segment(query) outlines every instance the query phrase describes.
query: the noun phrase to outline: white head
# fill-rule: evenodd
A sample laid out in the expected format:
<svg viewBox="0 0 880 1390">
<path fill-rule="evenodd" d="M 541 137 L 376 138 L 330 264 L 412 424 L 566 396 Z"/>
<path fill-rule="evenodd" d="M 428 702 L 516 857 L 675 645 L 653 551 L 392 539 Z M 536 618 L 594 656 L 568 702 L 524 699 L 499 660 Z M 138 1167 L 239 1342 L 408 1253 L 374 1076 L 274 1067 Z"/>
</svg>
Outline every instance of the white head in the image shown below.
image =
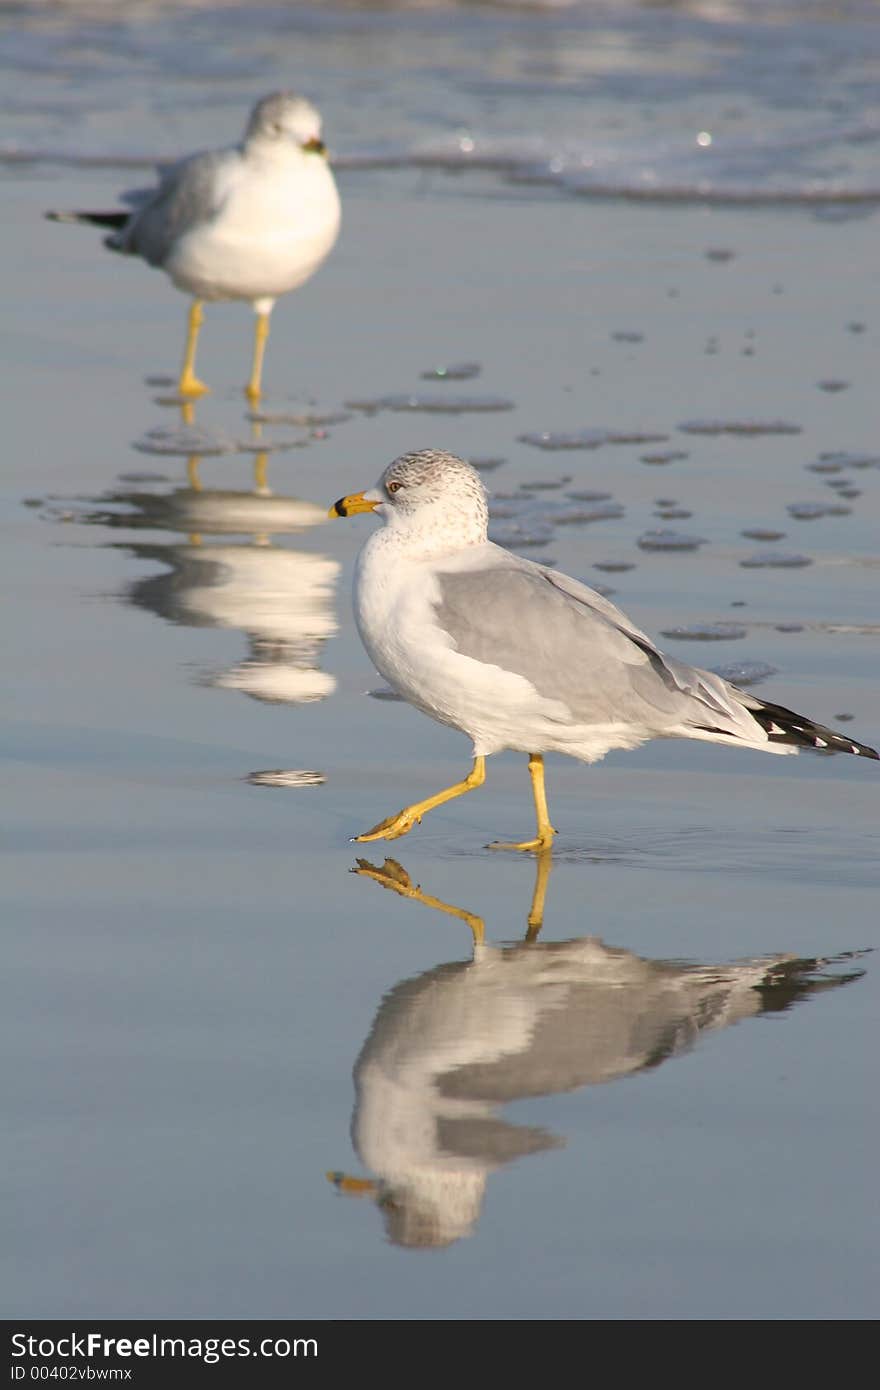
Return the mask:
<svg viewBox="0 0 880 1390">
<path fill-rule="evenodd" d="M 320 114 L 309 101 L 290 92 L 279 92 L 267 96 L 260 100 L 252 110 L 245 133 L 245 145 L 251 145 L 257 143 L 268 146 L 289 147 L 291 143 L 307 153 L 324 154 L 325 150 L 321 137 L 322 124 Z"/>
<path fill-rule="evenodd" d="M 384 471 L 377 485 L 370 490 L 340 499 L 329 512 L 331 516 L 347 516 L 364 511 L 376 512 L 388 527 L 417 542 L 421 552 L 454 550 L 486 542 L 488 522 L 487 494 L 479 475 L 471 465 L 455 455 L 436 449 L 424 449 L 398 457 Z"/>
</svg>

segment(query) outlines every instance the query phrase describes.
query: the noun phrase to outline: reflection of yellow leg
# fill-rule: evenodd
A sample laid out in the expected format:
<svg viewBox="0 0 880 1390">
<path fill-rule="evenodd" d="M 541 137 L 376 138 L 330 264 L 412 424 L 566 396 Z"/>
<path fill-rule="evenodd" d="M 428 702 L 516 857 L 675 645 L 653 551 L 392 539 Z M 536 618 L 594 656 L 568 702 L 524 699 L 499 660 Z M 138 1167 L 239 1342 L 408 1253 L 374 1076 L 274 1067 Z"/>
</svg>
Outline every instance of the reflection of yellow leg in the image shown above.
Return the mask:
<svg viewBox="0 0 880 1390">
<path fill-rule="evenodd" d="M 198 339 L 203 320 L 202 300 L 194 299 L 190 307 L 188 318 L 188 330 L 183 363 L 178 384 L 179 393 L 184 396 L 200 396 L 210 389 L 195 376 L 194 367 Z"/>
<path fill-rule="evenodd" d="M 549 847 L 537 853 L 536 862 L 536 879 L 528 919 L 528 928 L 525 939 L 529 942 L 535 941 L 542 927 L 545 901 L 548 883 L 552 865 L 552 853 Z"/>
<path fill-rule="evenodd" d="M 467 910 L 456 907 L 423 892 L 418 885 L 413 886 L 406 870 L 396 860 L 386 859 L 381 869 L 360 857 L 357 861 L 358 868 L 352 872 L 371 878 L 385 888 L 466 922 L 471 929 L 475 946 L 483 943 L 485 930 L 483 919 Z"/>
<path fill-rule="evenodd" d="M 542 754 L 530 754 L 528 766 L 532 785 L 537 824 L 537 837 L 527 842 L 495 842 L 489 847 L 495 849 L 510 849 L 523 851 L 546 850 L 550 848 L 556 832 L 550 823 L 544 783 L 544 767 Z"/>
<path fill-rule="evenodd" d="M 190 488 L 194 491 L 201 491 L 203 486 L 201 481 L 199 469 L 200 461 L 200 456 L 196 455 L 190 455 L 187 460 L 187 475 Z"/>
<path fill-rule="evenodd" d="M 267 477 L 268 451 L 261 451 L 254 456 L 254 485 L 257 492 L 265 495 L 269 493 Z"/>
<path fill-rule="evenodd" d="M 270 317 L 268 313 L 259 313 L 256 315 L 252 367 L 250 379 L 245 389 L 246 396 L 252 403 L 256 403 L 261 397 L 261 377 L 266 344 L 269 336 Z"/>
<path fill-rule="evenodd" d="M 365 833 L 355 837 L 358 842 L 366 842 L 381 839 L 396 839 L 408 833 L 416 823 L 420 822 L 423 814 L 438 806 L 482 785 L 485 780 L 485 757 L 475 757 L 471 772 L 460 782 L 422 801 L 405 808 L 396 815 L 390 816 Z"/>
</svg>

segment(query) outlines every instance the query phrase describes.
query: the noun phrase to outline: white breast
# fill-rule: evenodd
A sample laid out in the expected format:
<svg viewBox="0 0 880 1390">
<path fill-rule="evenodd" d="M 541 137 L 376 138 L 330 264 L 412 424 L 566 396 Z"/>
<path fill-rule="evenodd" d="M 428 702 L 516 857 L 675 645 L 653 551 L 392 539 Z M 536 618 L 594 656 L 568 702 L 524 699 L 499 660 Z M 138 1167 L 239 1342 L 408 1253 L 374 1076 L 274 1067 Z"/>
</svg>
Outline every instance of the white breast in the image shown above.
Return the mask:
<svg viewBox="0 0 880 1390">
<path fill-rule="evenodd" d="M 561 714 L 557 703 L 540 696 L 529 681 L 520 676 L 460 654 L 435 621 L 439 591 L 433 572 L 435 562 L 413 559 L 389 528 L 376 532 L 362 549 L 355 572 L 354 597 L 355 616 L 362 642 L 379 673 L 409 702 L 432 717 L 471 736 L 477 754 L 488 754 L 507 747 L 529 752 L 546 734 L 548 723 Z M 466 552 L 450 558 L 450 565 L 467 558 Z"/>
<path fill-rule="evenodd" d="M 339 231 L 340 204 L 333 176 L 324 158 L 295 155 L 271 169 L 243 160 L 231 166 L 219 199 L 219 211 L 210 222 L 194 228 L 178 241 L 163 266 L 178 287 L 205 300 L 274 298 L 298 287 L 313 274 L 333 246 Z"/>
</svg>

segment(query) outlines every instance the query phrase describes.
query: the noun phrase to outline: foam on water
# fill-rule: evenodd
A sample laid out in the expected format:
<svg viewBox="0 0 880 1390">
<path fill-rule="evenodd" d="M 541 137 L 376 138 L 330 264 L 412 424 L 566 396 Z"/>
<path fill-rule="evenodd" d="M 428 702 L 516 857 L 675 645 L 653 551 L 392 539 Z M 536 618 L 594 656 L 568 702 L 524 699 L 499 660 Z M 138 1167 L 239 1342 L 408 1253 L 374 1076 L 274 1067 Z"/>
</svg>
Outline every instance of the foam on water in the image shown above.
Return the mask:
<svg viewBox="0 0 880 1390">
<path fill-rule="evenodd" d="M 16 85 L 0 155 L 10 165 L 43 162 L 91 167 L 143 168 L 180 155 L 180 129 L 168 116 L 178 96 L 192 127 L 191 149 L 238 138 L 244 85 L 255 98 L 280 74 L 309 72 L 309 89 L 325 111 L 335 166 L 341 171 L 433 170 L 480 175 L 526 186 L 533 195 L 750 205 L 777 204 L 845 212 L 880 202 L 880 31 L 873 8 L 854 2 L 834 7 L 831 23 L 813 5 L 776 0 L 658 7 L 623 1 L 600 8 L 586 3 L 435 7 L 399 3 L 387 9 L 331 3 L 298 10 L 295 24 L 285 6 L 245 6 L 238 0 L 217 5 L 153 6 L 68 0 L 46 25 L 41 6 L 23 6 L 6 41 L 6 73 Z M 393 31 L 395 60 L 381 68 L 382 81 L 364 82 L 363 43 Z M 705 256 L 723 266 L 731 257 L 728 246 L 708 246 Z M 53 75 L 60 62 L 68 81 L 61 87 Z"/>
</svg>

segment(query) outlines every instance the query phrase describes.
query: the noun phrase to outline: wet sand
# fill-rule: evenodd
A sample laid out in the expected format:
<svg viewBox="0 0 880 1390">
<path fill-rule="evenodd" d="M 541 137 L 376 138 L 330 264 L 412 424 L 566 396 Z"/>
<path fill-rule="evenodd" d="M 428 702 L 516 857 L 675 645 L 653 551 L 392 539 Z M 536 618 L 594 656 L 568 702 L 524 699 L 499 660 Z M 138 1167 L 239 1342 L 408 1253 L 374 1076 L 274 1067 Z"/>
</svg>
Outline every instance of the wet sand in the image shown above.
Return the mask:
<svg viewBox="0 0 880 1390">
<path fill-rule="evenodd" d="M 755 691 L 878 744 L 878 466 L 810 471 L 823 453 L 877 450 L 875 217 L 831 223 L 786 210 L 731 211 L 561 201 L 437 173 L 343 173 L 344 236 L 319 276 L 276 309 L 266 368 L 267 413 L 347 412 L 333 425 L 264 424 L 261 442 L 306 443 L 270 454 L 254 484 L 254 454 L 157 454 L 154 431 L 187 428 L 145 378 L 175 373 L 186 304 L 157 274 L 106 255 L 90 232 L 42 222 L 44 208 L 107 203 L 120 173 L 52 168 L 8 171 L 3 550 L 8 605 L 2 737 L 9 761 L 4 821 L 10 1221 L 3 1264 L 4 1305 L 11 1317 L 870 1318 L 877 978 L 869 956 L 814 967 L 812 979 L 866 972 L 841 987 L 766 996 L 764 1018 L 738 1004 L 708 1027 L 699 1000 L 655 1027 L 639 970 L 620 986 L 647 1044 L 544 1091 L 517 1074 L 460 1149 L 447 1134 L 444 1163 L 485 1181 L 469 1226 L 431 1257 L 386 1240 L 375 1202 L 334 1192 L 327 1169 L 403 1186 L 434 1159 L 405 1143 L 378 1173 L 351 1146 L 352 1068 L 391 989 L 472 956 L 468 926 L 353 875 L 355 834 L 412 799 L 458 779 L 468 762 L 467 742 L 399 703 L 368 697 L 380 684 L 354 634 L 349 595 L 352 560 L 371 522 L 326 523 L 320 513 L 338 496 L 369 485 L 396 453 L 429 444 L 504 463 L 485 475 L 499 507 L 546 538 L 524 552 L 603 586 L 647 630 L 735 622 L 746 634 L 730 640 L 663 639 L 668 651 L 696 664 L 761 663 L 776 669 Z M 843 757 L 778 759 L 695 744 L 657 743 L 590 768 L 549 759 L 549 804 L 559 832 L 540 943 L 596 938 L 641 960 L 727 963 L 778 955 L 827 961 L 877 941 L 877 765 Z M 492 758 L 487 785 L 387 848 L 425 893 L 484 917 L 489 943 L 521 940 L 534 888 L 534 863 L 483 848 L 529 829 L 531 809 L 523 758 Z M 194 427 L 218 439 L 252 441 L 243 398 L 251 323 L 244 307 L 209 307 L 198 369 L 214 390 L 196 406 Z M 404 394 L 509 399 L 506 411 L 366 411 L 346 404 Z M 521 434 L 591 430 L 667 436 L 665 441 L 549 451 L 520 442 Z M 607 492 L 623 514 L 591 522 L 552 523 L 573 492 Z M 799 433 L 692 434 L 679 426 L 695 420 L 796 424 Z M 850 481 L 849 513 L 796 521 L 789 505 L 836 498 L 827 479 Z M 480 1060 L 479 1041 L 467 1054 L 429 1057 L 424 1082 L 455 1093 L 457 1068 Z M 661 527 L 702 538 L 694 551 L 643 550 L 638 538 Z M 247 780 L 262 771 L 316 772 L 316 784 L 273 788 Z M 773 548 L 811 560 L 805 567 L 747 568 L 742 561 Z M 457 361 L 482 365 L 472 380 L 426 382 L 423 371 Z M 554 1142 L 498 1139 L 497 1116 Z M 741 535 L 756 526 L 786 533 L 766 544 Z M 659 466 L 641 457 L 666 450 L 688 455 Z"/>
</svg>

